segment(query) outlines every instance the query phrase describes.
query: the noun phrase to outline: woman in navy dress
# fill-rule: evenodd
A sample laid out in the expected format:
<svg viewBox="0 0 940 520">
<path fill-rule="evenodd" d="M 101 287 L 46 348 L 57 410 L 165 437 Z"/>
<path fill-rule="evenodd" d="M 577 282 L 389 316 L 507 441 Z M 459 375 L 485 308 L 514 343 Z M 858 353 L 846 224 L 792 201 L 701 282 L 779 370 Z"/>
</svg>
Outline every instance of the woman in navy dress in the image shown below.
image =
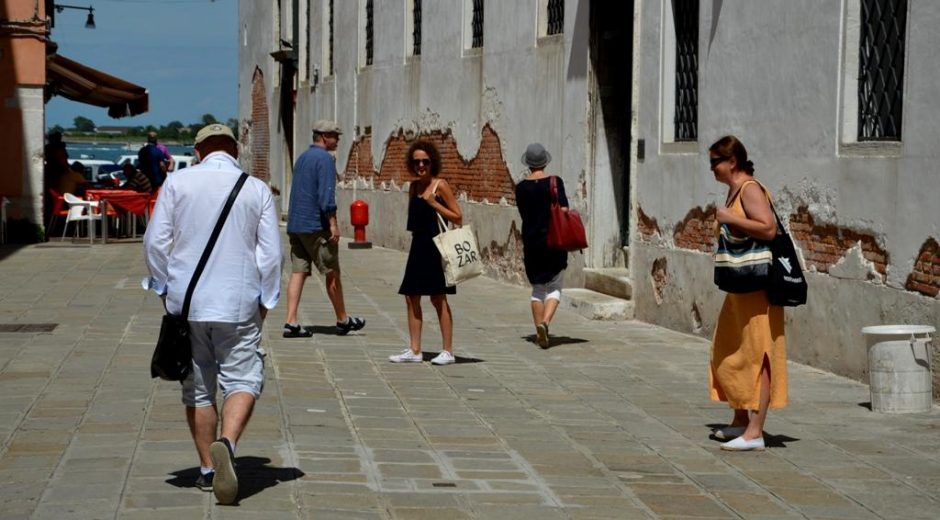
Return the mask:
<svg viewBox="0 0 940 520">
<path fill-rule="evenodd" d="M 453 321 L 446 294 L 456 294 L 456 287 L 446 287 L 440 254 L 432 240 L 440 232 L 438 215 L 456 225 L 462 225 L 461 209 L 447 180 L 437 178 L 441 169 L 441 160 L 439 152 L 431 142 L 417 141 L 411 145 L 406 156 L 406 166 L 415 178 L 410 184 L 407 229 L 412 232 L 412 240 L 404 275 L 399 293 L 405 296 L 410 337 L 410 347 L 389 358 L 391 362 L 422 362 L 421 335 L 423 320 L 421 297 L 427 295 L 436 310 L 442 335 L 442 352 L 430 361 L 438 365 L 452 364 L 455 360 L 452 349 Z"/>
<path fill-rule="evenodd" d="M 551 156 L 540 143 L 529 144 L 521 160 L 530 170 L 529 175 L 516 185 L 516 204 L 522 220 L 523 257 L 526 274 L 532 287 L 531 308 L 538 345 L 544 349 L 549 347 L 549 326 L 559 304 L 568 254 L 565 250 L 550 249 L 547 245 L 547 240 L 551 203 L 551 181 L 555 180 L 559 205 L 567 211 L 568 205 L 564 184 L 560 177 L 547 175 L 544 169 L 551 160 Z"/>
</svg>

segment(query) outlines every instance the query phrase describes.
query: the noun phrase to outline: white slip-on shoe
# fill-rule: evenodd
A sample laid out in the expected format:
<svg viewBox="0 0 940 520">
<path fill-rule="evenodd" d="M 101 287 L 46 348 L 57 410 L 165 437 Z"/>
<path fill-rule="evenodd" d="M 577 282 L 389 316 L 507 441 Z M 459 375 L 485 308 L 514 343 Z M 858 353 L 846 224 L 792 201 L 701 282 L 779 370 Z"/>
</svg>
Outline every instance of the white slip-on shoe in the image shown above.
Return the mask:
<svg viewBox="0 0 940 520">
<path fill-rule="evenodd" d="M 400 353 L 396 355 L 389 356 L 389 360 L 394 363 L 419 363 L 423 361 L 423 357 L 421 353 L 414 353 L 410 348 L 406 348 Z"/>
<path fill-rule="evenodd" d="M 446 365 L 450 364 L 455 363 L 455 358 L 450 352 L 446 351 L 441 351 L 438 355 L 431 360 L 431 363 L 437 365 Z"/>
<path fill-rule="evenodd" d="M 746 427 L 740 426 L 726 426 L 726 427 L 714 430 L 713 434 L 715 438 L 721 440 L 728 441 L 741 436 L 745 432 Z"/>
<path fill-rule="evenodd" d="M 754 439 L 747 440 L 740 436 L 730 441 L 720 445 L 721 450 L 734 451 L 760 451 L 765 449 L 765 445 L 763 437 L 759 437 Z"/>
</svg>

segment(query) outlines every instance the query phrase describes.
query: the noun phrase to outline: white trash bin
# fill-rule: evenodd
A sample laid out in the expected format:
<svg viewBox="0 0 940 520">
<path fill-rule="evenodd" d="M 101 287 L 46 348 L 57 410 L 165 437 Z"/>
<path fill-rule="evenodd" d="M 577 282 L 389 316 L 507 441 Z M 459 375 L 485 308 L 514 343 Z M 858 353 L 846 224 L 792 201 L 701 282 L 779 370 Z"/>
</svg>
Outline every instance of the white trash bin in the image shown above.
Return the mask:
<svg viewBox="0 0 940 520">
<path fill-rule="evenodd" d="M 862 328 L 862 333 L 866 335 L 868 342 L 871 401 L 872 411 L 887 413 L 909 413 L 928 412 L 932 405 L 932 379 L 930 367 L 931 336 L 936 330 L 933 326 L 915 325 L 883 325 Z"/>
</svg>

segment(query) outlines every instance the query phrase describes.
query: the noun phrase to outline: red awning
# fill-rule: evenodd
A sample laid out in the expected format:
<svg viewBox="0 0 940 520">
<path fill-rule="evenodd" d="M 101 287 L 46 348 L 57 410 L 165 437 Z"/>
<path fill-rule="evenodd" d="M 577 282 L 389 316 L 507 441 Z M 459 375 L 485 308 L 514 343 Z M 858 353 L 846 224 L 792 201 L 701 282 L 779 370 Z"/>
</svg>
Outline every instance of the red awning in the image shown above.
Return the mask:
<svg viewBox="0 0 940 520">
<path fill-rule="evenodd" d="M 56 54 L 47 55 L 47 79 L 51 94 L 60 95 L 71 100 L 96 106 L 108 108 L 109 116 L 116 118 L 141 114 L 149 111 L 149 96 L 146 89 Z"/>
</svg>

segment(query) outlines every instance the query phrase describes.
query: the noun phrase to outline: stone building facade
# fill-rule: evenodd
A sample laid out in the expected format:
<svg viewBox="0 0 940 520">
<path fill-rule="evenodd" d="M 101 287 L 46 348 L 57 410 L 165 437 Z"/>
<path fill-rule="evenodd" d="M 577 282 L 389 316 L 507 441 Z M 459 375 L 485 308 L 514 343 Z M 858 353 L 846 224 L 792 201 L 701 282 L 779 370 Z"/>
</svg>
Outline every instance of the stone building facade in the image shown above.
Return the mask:
<svg viewBox="0 0 940 520">
<path fill-rule="evenodd" d="M 523 284 L 519 222 L 512 187 L 524 172 L 519 158 L 528 142 L 541 141 L 555 157 L 548 170 L 565 178 L 572 204 L 584 214 L 591 248 L 572 257 L 566 285 L 580 287 L 589 271 L 629 267 L 637 319 L 700 335 L 711 335 L 723 296 L 711 283 L 715 208 L 725 200 L 725 187 L 715 182 L 707 164 L 707 146 L 725 134 L 735 134 L 748 146 L 759 180 L 766 184 L 804 259 L 810 285 L 810 303 L 787 311 L 790 359 L 867 381 L 867 358 L 862 326 L 891 323 L 940 324 L 940 209 L 936 202 L 938 150 L 940 65 L 932 56 L 939 43 L 940 4 L 915 0 L 692 0 L 605 2 L 549 0 L 489 1 L 477 0 L 395 1 L 284 0 L 264 4 L 241 0 L 240 115 L 247 161 L 279 191 L 284 212 L 292 159 L 309 145 L 312 120 L 335 118 L 345 130 L 336 159 L 342 182 L 341 209 L 358 197 L 371 205 L 370 239 L 378 245 L 406 249 L 403 151 L 410 139 L 434 139 L 445 154 L 445 174 L 456 185 L 485 253 L 489 274 Z"/>
</svg>

